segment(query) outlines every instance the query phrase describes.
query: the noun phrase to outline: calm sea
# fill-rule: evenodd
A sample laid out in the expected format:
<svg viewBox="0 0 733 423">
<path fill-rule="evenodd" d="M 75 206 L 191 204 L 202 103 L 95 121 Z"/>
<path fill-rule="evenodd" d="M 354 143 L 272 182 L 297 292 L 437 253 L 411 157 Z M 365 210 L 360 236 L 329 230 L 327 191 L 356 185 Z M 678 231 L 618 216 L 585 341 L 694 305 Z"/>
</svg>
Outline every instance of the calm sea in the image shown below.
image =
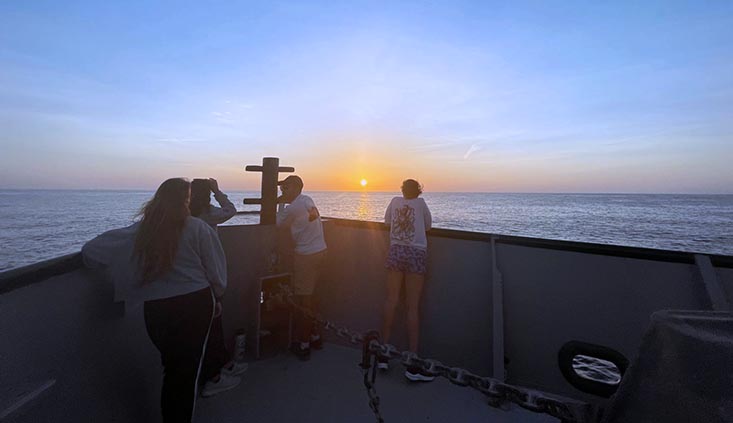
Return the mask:
<svg viewBox="0 0 733 423">
<path fill-rule="evenodd" d="M 733 195 L 550 194 L 448 193 L 428 193 L 423 196 L 431 209 L 435 227 L 522 236 L 733 255 Z M 129 225 L 143 203 L 151 197 L 152 191 L 116 191 L 0 190 L 0 270 L 6 270 L 79 250 L 83 243 L 105 230 Z M 310 192 L 324 216 L 376 221 L 382 221 L 384 210 L 395 193 Z M 241 199 L 259 197 L 259 192 L 227 192 L 239 210 L 256 210 L 256 206 L 244 206 Z M 244 215 L 236 217 L 226 224 L 255 224 L 258 216 Z"/>
</svg>

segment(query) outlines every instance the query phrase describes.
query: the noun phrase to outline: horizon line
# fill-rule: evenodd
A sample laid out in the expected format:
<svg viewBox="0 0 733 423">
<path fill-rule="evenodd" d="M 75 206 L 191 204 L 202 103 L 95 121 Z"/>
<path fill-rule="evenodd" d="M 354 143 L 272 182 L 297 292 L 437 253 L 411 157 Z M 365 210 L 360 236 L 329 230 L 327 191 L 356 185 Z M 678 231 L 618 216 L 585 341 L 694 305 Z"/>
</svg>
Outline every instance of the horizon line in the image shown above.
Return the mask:
<svg viewBox="0 0 733 423">
<path fill-rule="evenodd" d="M 733 192 L 632 192 L 610 191 L 606 192 L 594 191 L 554 191 L 550 192 L 530 191 L 426 191 L 421 195 L 430 194 L 529 194 L 552 195 L 707 195 L 726 196 L 733 195 Z M 107 192 L 155 192 L 157 188 L 6 188 L 0 187 L 0 191 L 70 191 Z M 324 193 L 328 192 L 339 193 L 363 193 L 386 194 L 399 194 L 399 191 L 361 190 L 303 190 L 304 194 L 318 192 Z M 260 192 L 259 190 L 243 189 L 233 189 L 231 190 L 222 190 L 225 194 L 228 192 Z"/>
</svg>

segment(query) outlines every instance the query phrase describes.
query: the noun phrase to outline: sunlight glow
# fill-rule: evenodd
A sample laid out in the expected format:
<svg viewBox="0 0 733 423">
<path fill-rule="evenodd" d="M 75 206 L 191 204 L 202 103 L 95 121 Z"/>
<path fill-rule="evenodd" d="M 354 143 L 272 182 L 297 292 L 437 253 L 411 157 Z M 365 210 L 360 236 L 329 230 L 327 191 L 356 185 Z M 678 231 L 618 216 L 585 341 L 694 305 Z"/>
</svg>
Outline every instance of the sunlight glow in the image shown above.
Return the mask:
<svg viewBox="0 0 733 423">
<path fill-rule="evenodd" d="M 733 119 L 723 118 L 733 113 L 733 55 L 728 40 L 733 38 L 733 2 L 529 2 L 498 7 L 486 1 L 436 2 L 224 2 L 216 8 L 200 1 L 175 9 L 165 2 L 120 2 L 112 7 L 105 2 L 81 0 L 73 7 L 54 7 L 55 2 L 0 1 L 0 189 L 107 189 L 154 190 L 171 175 L 215 177 L 224 190 L 260 191 L 261 173 L 243 172 L 242 165 L 258 165 L 263 157 L 279 157 L 282 165 L 296 168 L 308 191 L 392 192 L 398 195 L 401 180 L 415 177 L 432 192 L 732 193 Z M 186 66 L 174 66 L 179 57 L 187 57 Z M 111 61 L 107 45 L 119 52 Z"/>
</svg>

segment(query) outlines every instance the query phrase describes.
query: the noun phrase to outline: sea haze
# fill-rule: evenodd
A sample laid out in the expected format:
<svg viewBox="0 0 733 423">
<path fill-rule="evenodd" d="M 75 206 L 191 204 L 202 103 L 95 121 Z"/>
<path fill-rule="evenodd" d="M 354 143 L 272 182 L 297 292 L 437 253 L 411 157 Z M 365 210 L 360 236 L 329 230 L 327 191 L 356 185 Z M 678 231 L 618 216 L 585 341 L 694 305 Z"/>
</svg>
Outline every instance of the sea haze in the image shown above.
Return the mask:
<svg viewBox="0 0 733 423">
<path fill-rule="evenodd" d="M 729 255 L 733 255 L 733 195 L 569 194 L 440 193 L 426 192 L 424 197 L 432 212 L 435 227 L 500 234 Z M 0 190 L 0 271 L 14 268 L 79 250 L 82 244 L 103 231 L 129 225 L 146 200 L 153 196 L 151 191 Z M 351 192 L 309 192 L 324 216 L 373 221 L 383 221 L 384 210 L 395 193 Z M 242 198 L 257 198 L 260 193 L 235 191 L 227 193 L 239 210 L 257 210 L 256 206 L 243 206 Z M 257 222 L 257 215 L 241 215 L 225 224 L 252 224 Z"/>
</svg>

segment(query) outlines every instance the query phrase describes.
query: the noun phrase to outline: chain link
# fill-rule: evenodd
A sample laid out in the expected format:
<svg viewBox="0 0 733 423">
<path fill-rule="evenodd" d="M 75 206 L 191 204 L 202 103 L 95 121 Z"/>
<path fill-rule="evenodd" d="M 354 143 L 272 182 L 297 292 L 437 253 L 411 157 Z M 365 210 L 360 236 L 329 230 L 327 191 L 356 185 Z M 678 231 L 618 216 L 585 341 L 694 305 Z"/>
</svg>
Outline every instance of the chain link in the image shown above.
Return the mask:
<svg viewBox="0 0 733 423">
<path fill-rule="evenodd" d="M 534 412 L 547 414 L 568 423 L 572 422 L 583 423 L 595 421 L 597 417 L 597 409 L 589 403 L 560 397 L 543 392 L 515 386 L 487 377 L 482 377 L 460 367 L 451 367 L 443 364 L 438 360 L 419 357 L 416 353 L 409 351 L 401 351 L 391 344 L 382 344 L 376 339 L 369 339 L 368 351 L 372 353 L 373 362 L 371 379 L 370 381 L 368 368 L 364 369 L 364 384 L 367 389 L 370 407 L 380 423 L 384 422 L 379 410 L 379 398 L 374 387 L 377 363 L 377 359 L 398 360 L 406 367 L 418 368 L 429 375 L 442 377 L 459 386 L 470 387 L 484 394 L 492 407 L 505 408 L 507 403 L 513 403 L 524 409 Z M 280 292 L 272 296 L 294 308 L 329 331 L 353 344 L 362 344 L 365 339 L 363 334 L 353 331 L 346 327 L 337 325 L 316 315 L 310 310 L 303 307 L 292 300 L 292 294 L 287 286 L 280 285 Z"/>
<path fill-rule="evenodd" d="M 379 408 L 380 403 L 380 399 L 376 392 L 375 385 L 377 366 L 377 357 L 372 355 L 373 363 L 371 369 L 371 380 L 369 373 L 369 368 L 363 369 L 363 378 L 364 384 L 367 390 L 367 394 L 369 398 L 369 405 L 375 415 L 377 423 L 384 423 L 384 419 L 381 415 Z"/>
</svg>

